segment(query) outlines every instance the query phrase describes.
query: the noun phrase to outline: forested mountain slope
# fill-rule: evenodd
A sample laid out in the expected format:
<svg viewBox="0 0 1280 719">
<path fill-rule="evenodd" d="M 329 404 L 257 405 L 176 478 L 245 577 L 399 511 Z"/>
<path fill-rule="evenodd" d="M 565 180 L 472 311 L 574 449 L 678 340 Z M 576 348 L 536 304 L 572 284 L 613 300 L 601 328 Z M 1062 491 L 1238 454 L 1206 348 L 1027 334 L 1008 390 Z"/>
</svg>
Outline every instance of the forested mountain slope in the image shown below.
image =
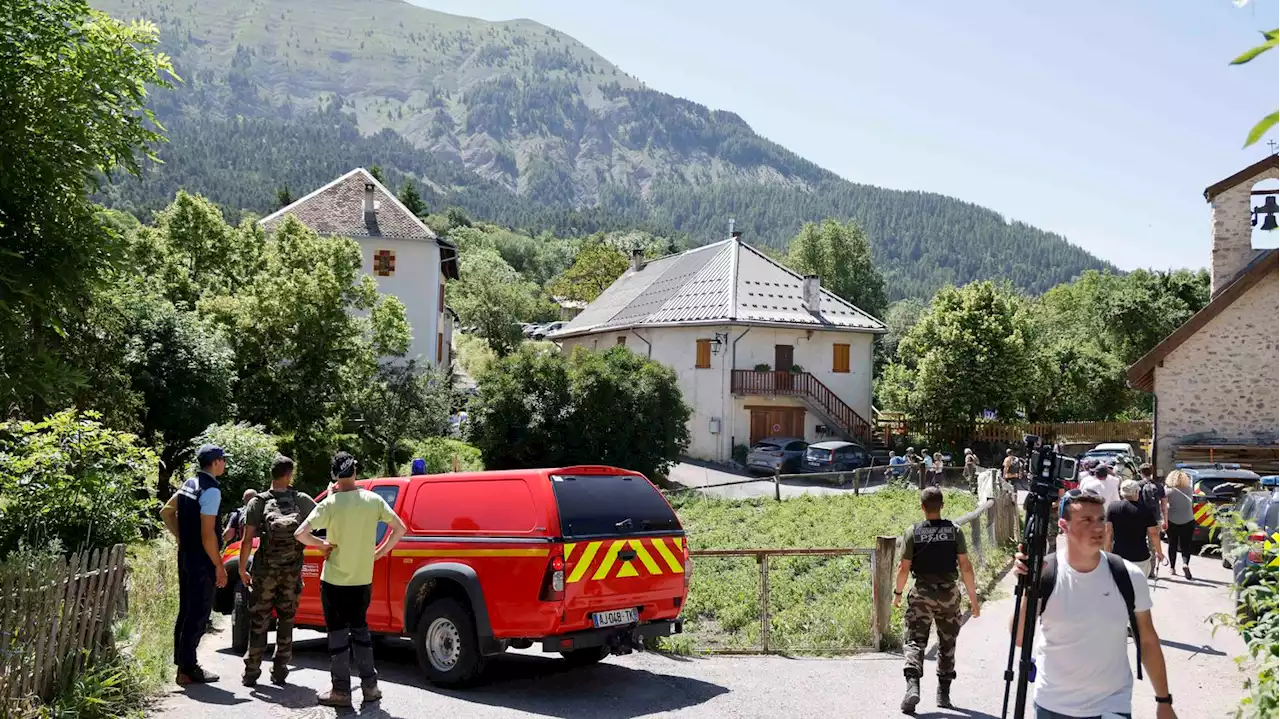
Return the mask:
<svg viewBox="0 0 1280 719">
<path fill-rule="evenodd" d="M 757 134 L 738 116 L 648 89 L 583 44 L 533 21 L 490 22 L 439 13 L 395 0 L 96 0 L 96 7 L 122 19 L 144 18 L 157 23 L 183 82 L 175 91 L 155 93 L 153 103 L 172 140 L 143 182 L 127 182 L 110 190 L 107 202 L 140 212 L 164 206 L 179 186 L 197 191 L 232 209 L 273 210 L 277 188 L 287 185 L 296 197 L 354 167 L 378 164 L 394 185 L 411 177 L 432 207 L 459 205 L 475 216 L 536 231 L 579 232 L 638 225 L 704 242 L 723 238 L 730 217 L 756 242 L 782 247 L 807 219 L 855 218 L 866 227 L 891 297 L 926 296 L 942 284 L 996 276 L 1036 293 L 1104 263 L 1061 237 L 1005 218 L 991 210 L 937 194 L 890 190 L 849 182 Z"/>
</svg>

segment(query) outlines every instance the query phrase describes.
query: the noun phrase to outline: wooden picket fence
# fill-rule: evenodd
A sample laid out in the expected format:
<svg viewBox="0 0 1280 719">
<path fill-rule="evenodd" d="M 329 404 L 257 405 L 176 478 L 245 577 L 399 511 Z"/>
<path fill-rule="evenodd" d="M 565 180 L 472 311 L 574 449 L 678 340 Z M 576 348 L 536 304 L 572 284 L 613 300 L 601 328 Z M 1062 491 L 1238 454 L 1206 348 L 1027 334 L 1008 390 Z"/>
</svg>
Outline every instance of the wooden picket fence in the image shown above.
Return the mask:
<svg viewBox="0 0 1280 719">
<path fill-rule="evenodd" d="M 116 614 L 117 604 L 123 598 L 126 569 L 125 545 L 119 544 L 109 549 L 79 553 L 68 558 L 54 557 L 0 564 L 0 715 L 6 715 L 9 709 L 35 698 L 48 699 L 65 673 L 79 671 L 101 651 L 110 639 L 109 628 Z"/>
</svg>

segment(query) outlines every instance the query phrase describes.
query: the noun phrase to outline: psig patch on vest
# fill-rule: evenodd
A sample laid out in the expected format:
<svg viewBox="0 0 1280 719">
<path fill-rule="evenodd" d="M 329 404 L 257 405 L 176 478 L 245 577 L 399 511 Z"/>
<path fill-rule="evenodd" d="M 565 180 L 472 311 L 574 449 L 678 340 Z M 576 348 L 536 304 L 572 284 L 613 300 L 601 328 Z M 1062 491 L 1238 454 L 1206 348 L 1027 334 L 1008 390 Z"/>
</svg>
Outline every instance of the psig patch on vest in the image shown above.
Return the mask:
<svg viewBox="0 0 1280 719">
<path fill-rule="evenodd" d="M 936 542 L 954 542 L 956 538 L 956 528 L 953 524 L 949 526 L 924 526 L 916 528 L 913 540 L 918 544 L 926 544 Z"/>
</svg>

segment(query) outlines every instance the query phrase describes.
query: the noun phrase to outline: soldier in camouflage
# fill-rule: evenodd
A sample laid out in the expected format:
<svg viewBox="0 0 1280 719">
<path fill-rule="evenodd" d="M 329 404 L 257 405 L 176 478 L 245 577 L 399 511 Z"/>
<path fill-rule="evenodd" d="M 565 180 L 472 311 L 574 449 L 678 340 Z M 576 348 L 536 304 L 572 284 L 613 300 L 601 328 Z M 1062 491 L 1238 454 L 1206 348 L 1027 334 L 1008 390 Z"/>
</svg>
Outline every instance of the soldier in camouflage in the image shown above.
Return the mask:
<svg viewBox="0 0 1280 719">
<path fill-rule="evenodd" d="M 288 457 L 277 456 L 271 469 L 272 487 L 270 491 L 258 494 L 249 504 L 245 514 L 244 533 L 240 554 L 241 581 L 249 590 L 249 645 L 245 660 L 243 685 L 254 686 L 261 675 L 261 665 L 265 651 L 268 627 L 274 611 L 276 621 L 276 645 L 271 676 L 273 683 L 284 683 L 289 671 L 288 664 L 292 654 L 292 631 L 302 585 L 301 574 L 305 547 L 295 539 L 294 533 L 315 507 L 315 501 L 309 496 L 291 488 L 295 462 Z M 255 535 L 261 539 L 250 563 L 248 554 Z"/>
<path fill-rule="evenodd" d="M 908 596 L 908 604 L 904 619 L 905 626 L 904 671 L 908 687 L 901 706 L 903 713 L 913 714 L 919 701 L 924 654 L 932 625 L 937 627 L 939 646 L 937 662 L 937 707 L 951 708 L 949 692 L 951 682 L 955 677 L 955 649 L 960 626 L 961 605 L 958 581 L 962 578 L 967 590 L 972 616 L 979 617 L 980 607 L 976 593 L 974 574 L 968 558 L 964 533 L 950 521 L 939 518 L 944 503 L 942 492 L 938 487 L 928 487 L 921 492 L 921 506 L 926 519 L 912 527 L 904 537 L 904 551 L 897 575 L 893 604 L 899 607 L 909 573 L 916 581 Z"/>
</svg>

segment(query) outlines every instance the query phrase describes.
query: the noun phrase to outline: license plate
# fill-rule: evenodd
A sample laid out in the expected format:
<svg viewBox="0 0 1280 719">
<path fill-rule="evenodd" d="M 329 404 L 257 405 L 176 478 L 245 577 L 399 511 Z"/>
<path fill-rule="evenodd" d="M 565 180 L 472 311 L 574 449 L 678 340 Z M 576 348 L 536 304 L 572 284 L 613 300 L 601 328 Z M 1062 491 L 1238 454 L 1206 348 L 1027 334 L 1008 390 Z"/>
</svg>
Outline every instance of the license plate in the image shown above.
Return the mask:
<svg viewBox="0 0 1280 719">
<path fill-rule="evenodd" d="M 638 623 L 638 610 L 634 608 L 593 613 L 592 618 L 593 624 L 597 628 Z"/>
</svg>

